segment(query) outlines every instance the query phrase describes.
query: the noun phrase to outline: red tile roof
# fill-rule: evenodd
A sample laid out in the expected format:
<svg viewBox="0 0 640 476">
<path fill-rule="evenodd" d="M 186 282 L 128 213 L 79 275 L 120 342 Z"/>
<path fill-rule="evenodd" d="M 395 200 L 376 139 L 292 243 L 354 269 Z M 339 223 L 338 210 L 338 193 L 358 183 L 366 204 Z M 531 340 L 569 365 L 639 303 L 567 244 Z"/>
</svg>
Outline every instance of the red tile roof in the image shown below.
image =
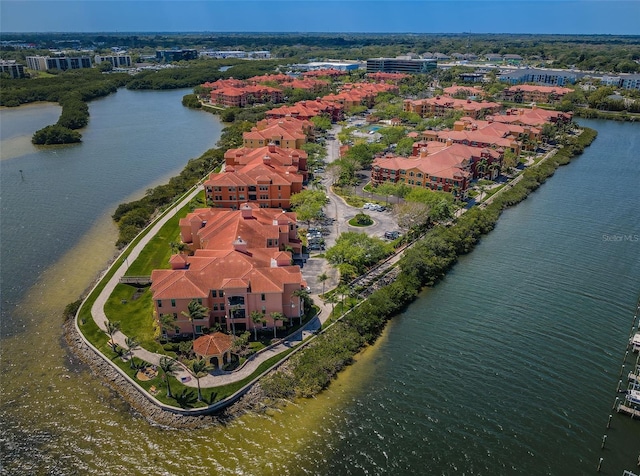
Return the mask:
<svg viewBox="0 0 640 476">
<path fill-rule="evenodd" d="M 233 336 L 219 332 L 214 332 L 216 333 L 201 336 L 196 339 L 193 344 L 193 349 L 195 354 L 205 357 L 212 356 L 219 356 L 231 350 L 233 342 Z"/>
</svg>

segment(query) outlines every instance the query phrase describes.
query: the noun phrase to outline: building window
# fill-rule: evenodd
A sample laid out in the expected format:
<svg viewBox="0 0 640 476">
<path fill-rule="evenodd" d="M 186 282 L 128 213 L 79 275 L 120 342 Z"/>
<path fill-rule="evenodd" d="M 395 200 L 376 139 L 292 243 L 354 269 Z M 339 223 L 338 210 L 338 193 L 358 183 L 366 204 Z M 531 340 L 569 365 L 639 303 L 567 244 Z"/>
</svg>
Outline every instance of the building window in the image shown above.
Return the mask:
<svg viewBox="0 0 640 476">
<path fill-rule="evenodd" d="M 175 307 L 176 305 L 176 301 L 175 299 L 171 299 L 171 307 Z"/>
<path fill-rule="evenodd" d="M 202 299 L 200 298 L 197 299 L 198 304 L 202 305 Z"/>
<path fill-rule="evenodd" d="M 157 304 L 158 308 L 161 308 L 162 306 L 162 302 L 161 300 L 157 300 Z"/>
<path fill-rule="evenodd" d="M 213 306 L 213 311 L 218 311 L 218 304 L 214 303 Z"/>
<path fill-rule="evenodd" d="M 202 334 L 202 327 L 201 325 L 197 325 L 196 324 L 195 329 L 196 334 Z"/>
<path fill-rule="evenodd" d="M 225 305 L 226 304 L 222 303 L 220 305 L 220 311 L 224 311 L 225 309 Z"/>
<path fill-rule="evenodd" d="M 217 298 L 217 291 L 215 290 L 211 290 L 211 297 L 215 298 L 216 296 Z"/>
<path fill-rule="evenodd" d="M 174 320 L 177 320 L 178 319 L 178 315 L 177 313 L 173 313 L 172 315 Z"/>
<path fill-rule="evenodd" d="M 263 292 L 261 295 L 261 300 L 264 301 L 266 300 L 266 296 Z"/>
<path fill-rule="evenodd" d="M 224 297 L 224 292 L 225 291 L 221 290 L 219 292 L 219 297 Z"/>
</svg>

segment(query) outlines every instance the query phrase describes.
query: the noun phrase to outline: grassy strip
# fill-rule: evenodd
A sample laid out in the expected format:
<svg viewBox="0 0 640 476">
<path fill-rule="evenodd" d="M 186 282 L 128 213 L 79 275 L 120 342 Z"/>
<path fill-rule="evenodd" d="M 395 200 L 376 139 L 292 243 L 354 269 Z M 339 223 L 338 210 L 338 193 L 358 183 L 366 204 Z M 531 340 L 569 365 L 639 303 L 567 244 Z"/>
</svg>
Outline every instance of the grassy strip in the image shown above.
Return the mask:
<svg viewBox="0 0 640 476">
<path fill-rule="evenodd" d="M 282 353 L 272 357 L 259 365 L 253 373 L 244 379 L 230 384 L 213 387 L 201 388 L 203 401 L 197 401 L 197 388 L 187 386 L 173 376 L 168 377 L 173 397 L 167 397 L 167 388 L 165 379 L 160 369 L 155 377 L 149 380 L 141 380 L 137 378 L 138 368 L 132 368 L 130 360 L 125 361 L 108 346 L 102 353 L 115 365 L 150 394 L 155 387 L 154 397 L 162 403 L 183 408 L 203 408 L 231 396 L 262 373 L 294 351 L 297 346 L 293 347 Z M 138 359 L 134 358 L 135 363 L 142 362 Z"/>
</svg>

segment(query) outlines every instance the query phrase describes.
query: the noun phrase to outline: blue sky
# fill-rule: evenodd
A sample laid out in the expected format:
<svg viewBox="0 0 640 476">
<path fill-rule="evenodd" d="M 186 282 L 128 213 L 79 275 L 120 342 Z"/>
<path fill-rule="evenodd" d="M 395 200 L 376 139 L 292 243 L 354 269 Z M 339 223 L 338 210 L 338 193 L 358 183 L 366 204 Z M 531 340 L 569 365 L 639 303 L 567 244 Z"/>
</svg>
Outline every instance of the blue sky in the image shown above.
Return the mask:
<svg viewBox="0 0 640 476">
<path fill-rule="evenodd" d="M 510 33 L 611 34 L 640 35 L 640 0 L 576 0 L 572 1 L 552 0 L 496 0 L 492 1 L 424 0 L 402 1 L 376 0 L 332 0 L 316 1 L 294 0 L 238 0 L 162 1 L 140 0 L 135 1 L 103 0 L 66 1 L 62 0 L 0 0 L 0 32 L 290 32 L 366 32 L 389 33 Z"/>
</svg>

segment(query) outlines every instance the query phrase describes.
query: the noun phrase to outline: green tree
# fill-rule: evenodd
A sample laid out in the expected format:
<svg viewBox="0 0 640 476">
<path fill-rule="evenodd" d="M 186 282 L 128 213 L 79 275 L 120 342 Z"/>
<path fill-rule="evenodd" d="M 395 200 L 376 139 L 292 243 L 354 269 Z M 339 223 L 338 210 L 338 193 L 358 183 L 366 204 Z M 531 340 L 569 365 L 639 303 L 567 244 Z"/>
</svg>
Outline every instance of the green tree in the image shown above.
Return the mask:
<svg viewBox="0 0 640 476">
<path fill-rule="evenodd" d="M 412 137 L 404 137 L 398 141 L 397 146 L 395 150 L 396 154 L 402 156 L 407 157 L 411 155 L 413 151 L 413 145 L 415 141 Z"/>
<path fill-rule="evenodd" d="M 270 317 L 273 319 L 274 331 L 274 338 L 278 337 L 277 336 L 277 323 L 276 321 L 280 320 L 284 321 L 285 318 L 282 312 L 274 311 L 270 313 Z"/>
<path fill-rule="evenodd" d="M 383 144 L 387 145 L 387 146 L 395 143 L 397 144 L 401 139 L 405 137 L 406 133 L 406 129 L 402 127 L 385 127 L 387 128 L 382 128 L 377 131 L 382 136 L 381 140 Z"/>
<path fill-rule="evenodd" d="M 213 368 L 203 359 L 197 359 L 192 361 L 189 367 L 191 374 L 196 378 L 198 390 L 198 401 L 203 401 L 202 394 L 200 384 L 200 378 L 205 377 Z"/>
<path fill-rule="evenodd" d="M 113 351 L 116 352 L 117 345 L 114 339 L 114 334 L 120 329 L 121 323 L 118 321 L 113 322 L 107 319 L 106 321 L 105 319 L 105 323 L 107 330 L 108 335 L 109 333 L 110 339 L 110 347 L 111 345 Z"/>
<path fill-rule="evenodd" d="M 172 359 L 168 357 L 164 356 L 160 358 L 159 365 L 163 372 L 166 383 L 167 389 L 167 398 L 173 398 L 170 385 L 170 377 L 177 371 L 178 367 L 177 363 Z"/>
<path fill-rule="evenodd" d="M 266 322 L 265 316 L 262 312 L 255 310 L 250 313 L 250 318 L 253 324 L 254 336 L 254 340 L 257 341 L 257 325 Z"/>
<path fill-rule="evenodd" d="M 314 124 L 315 128 L 319 130 L 324 131 L 331 129 L 332 125 L 331 126 L 331 121 L 329 117 L 325 115 L 319 115 L 321 116 L 316 116 L 311 118 L 310 121 Z"/>
<path fill-rule="evenodd" d="M 324 295 L 325 291 L 325 283 L 329 278 L 330 277 L 324 272 L 319 275 L 317 277 L 318 282 L 322 283 L 322 295 Z"/>
<path fill-rule="evenodd" d="M 352 275 L 352 273 L 360 274 L 364 272 L 367 267 L 381 260 L 393 251 L 391 245 L 376 237 L 370 237 L 363 233 L 353 232 L 344 232 L 338 238 L 334 246 L 327 250 L 325 254 L 327 261 L 338 268 L 343 277 Z"/>
<path fill-rule="evenodd" d="M 139 347 L 139 341 L 134 337 L 126 337 L 125 343 L 129 354 L 131 368 L 133 369 L 133 351 L 137 348 Z"/>
<path fill-rule="evenodd" d="M 159 320 L 160 329 L 163 333 L 168 334 L 169 332 L 174 333 L 176 330 L 175 320 L 172 314 L 161 314 Z"/>
<path fill-rule="evenodd" d="M 209 309 L 200 303 L 197 299 L 193 299 L 188 305 L 187 311 L 183 311 L 181 314 L 186 317 L 187 317 L 191 324 L 192 328 L 193 339 L 195 340 L 196 333 L 194 321 L 204 319 L 208 317 Z"/>
</svg>

